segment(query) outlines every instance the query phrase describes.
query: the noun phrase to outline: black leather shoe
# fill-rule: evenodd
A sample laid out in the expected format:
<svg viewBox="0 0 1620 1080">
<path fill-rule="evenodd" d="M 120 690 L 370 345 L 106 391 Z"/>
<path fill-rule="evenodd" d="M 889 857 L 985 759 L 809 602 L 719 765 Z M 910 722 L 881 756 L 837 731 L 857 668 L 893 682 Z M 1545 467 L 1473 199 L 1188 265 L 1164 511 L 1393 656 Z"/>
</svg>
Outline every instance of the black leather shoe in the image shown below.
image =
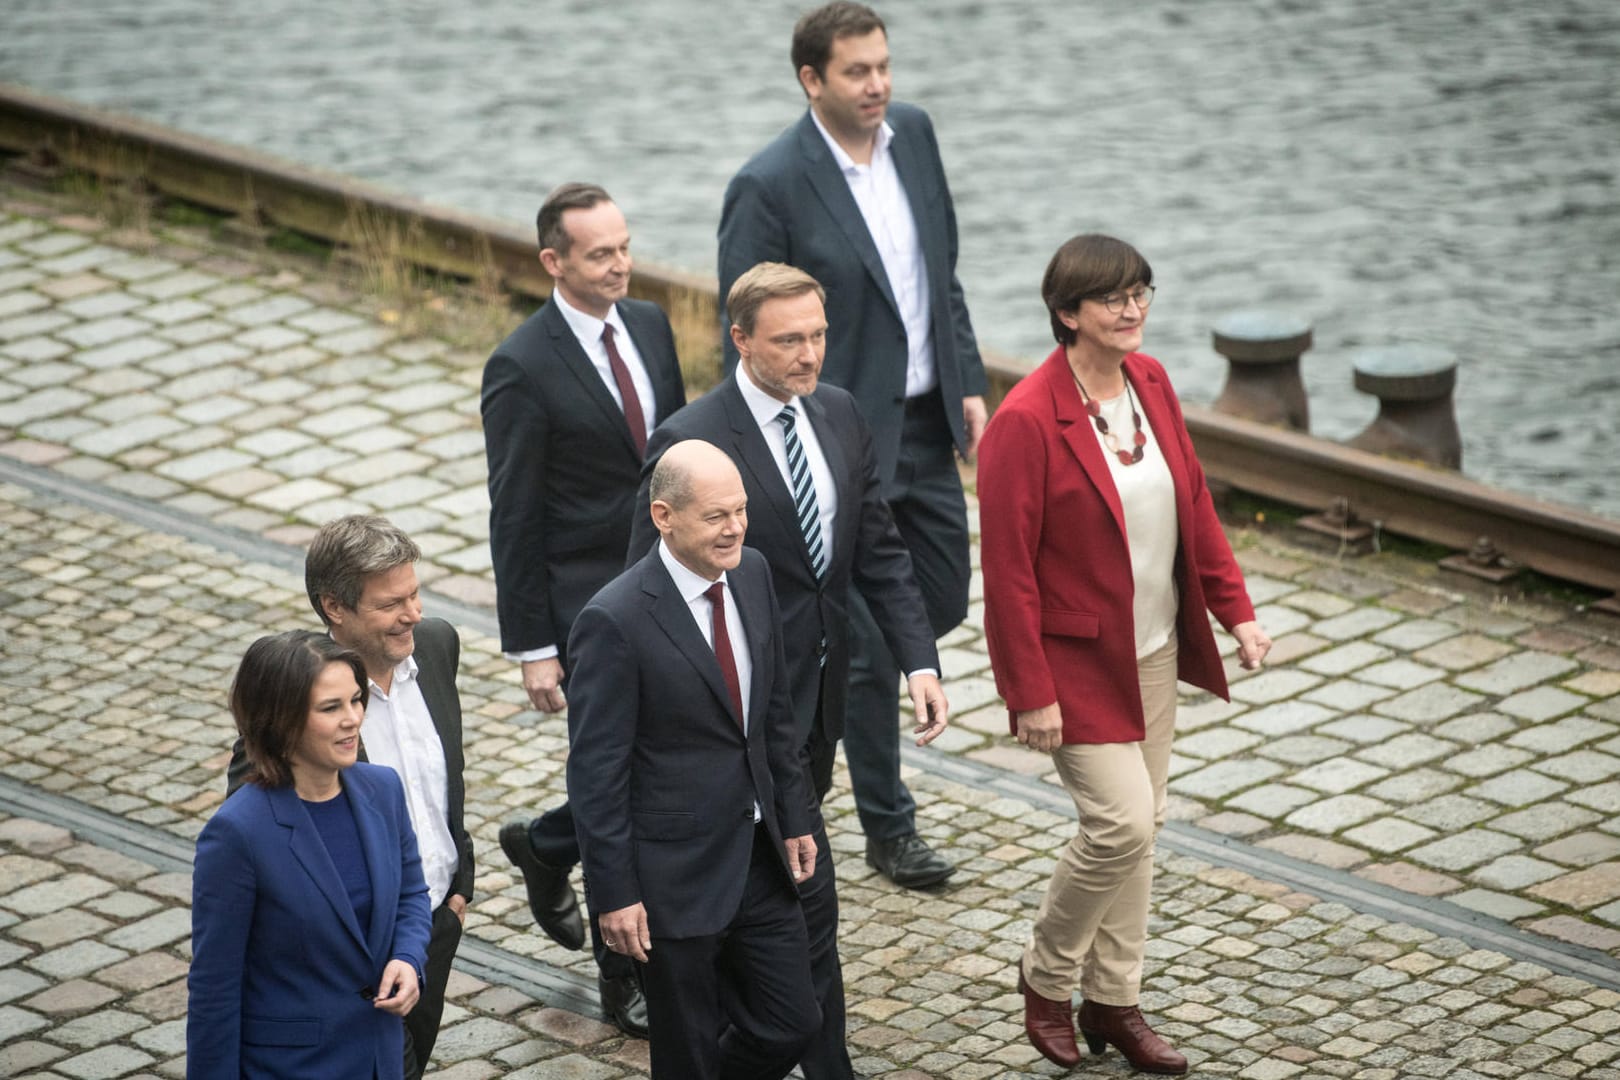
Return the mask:
<svg viewBox="0 0 1620 1080">
<path fill-rule="evenodd" d="M 866 844 L 866 862 L 902 887 L 924 888 L 944 882 L 954 873 L 955 866 L 927 845 L 916 833 L 912 832 L 901 836 L 887 839 L 868 838 Z"/>
<path fill-rule="evenodd" d="M 523 877 L 532 914 L 540 928 L 553 940 L 564 947 L 573 950 L 582 949 L 585 939 L 585 931 L 576 896 L 570 883 L 567 871 L 554 868 L 543 862 L 534 853 L 529 838 L 528 822 L 514 822 L 503 825 L 499 835 L 501 847 Z"/>
<path fill-rule="evenodd" d="M 602 1010 L 607 1019 L 627 1035 L 638 1038 L 647 1039 L 649 1033 L 646 1001 L 638 979 L 634 976 L 619 978 L 610 978 L 599 976 L 598 985 Z"/>
</svg>

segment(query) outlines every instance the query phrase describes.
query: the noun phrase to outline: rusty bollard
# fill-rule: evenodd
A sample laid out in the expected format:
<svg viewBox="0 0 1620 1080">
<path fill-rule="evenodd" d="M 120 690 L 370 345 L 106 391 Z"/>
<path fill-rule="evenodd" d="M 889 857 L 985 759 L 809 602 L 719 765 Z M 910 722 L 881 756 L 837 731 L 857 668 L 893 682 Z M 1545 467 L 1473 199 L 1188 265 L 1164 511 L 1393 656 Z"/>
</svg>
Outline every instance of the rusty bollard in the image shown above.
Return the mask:
<svg viewBox="0 0 1620 1080">
<path fill-rule="evenodd" d="M 1212 408 L 1229 415 L 1304 432 L 1309 430 L 1309 408 L 1300 373 L 1300 358 L 1312 345 L 1312 327 L 1307 321 L 1285 313 L 1262 310 L 1244 310 L 1227 314 L 1215 322 L 1212 328 L 1213 349 L 1229 361 L 1228 380 Z"/>
<path fill-rule="evenodd" d="M 1444 349 L 1418 345 L 1401 345 L 1363 350 L 1354 357 L 1354 387 L 1379 398 L 1380 413 L 1368 427 L 1348 441 L 1348 445 L 1375 453 L 1406 457 L 1450 469 L 1460 469 L 1462 453 L 1453 401 L 1457 364 L 1455 355 Z"/>
</svg>

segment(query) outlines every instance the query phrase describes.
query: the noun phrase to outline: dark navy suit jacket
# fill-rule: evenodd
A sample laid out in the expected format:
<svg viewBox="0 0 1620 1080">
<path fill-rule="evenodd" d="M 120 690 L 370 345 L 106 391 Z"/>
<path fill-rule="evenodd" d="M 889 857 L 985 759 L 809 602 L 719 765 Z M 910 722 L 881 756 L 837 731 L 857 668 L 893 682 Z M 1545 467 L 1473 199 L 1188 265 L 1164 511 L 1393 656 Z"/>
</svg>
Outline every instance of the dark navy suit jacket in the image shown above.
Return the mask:
<svg viewBox="0 0 1620 1080">
<path fill-rule="evenodd" d="M 907 359 L 907 337 L 881 258 L 846 182 L 808 110 L 803 117 L 748 161 L 732 179 L 725 193 L 719 232 L 718 274 L 722 300 L 738 277 L 760 261 L 777 261 L 795 266 L 814 276 L 827 292 L 828 332 L 824 380 L 852 392 L 874 433 L 879 474 L 886 486 L 893 481 L 902 429 Z M 946 415 L 959 451 L 967 448 L 961 399 L 985 393 L 987 383 L 956 269 L 957 231 L 954 209 L 931 122 L 923 109 L 896 102 L 889 106 L 888 121 L 895 134 L 890 149 L 913 213 L 928 280 L 934 353 Z M 723 326 L 728 372 L 738 357 Z"/>
<path fill-rule="evenodd" d="M 757 801 L 789 887 L 792 883 L 783 838 L 809 835 L 814 797 L 797 751 L 777 605 L 768 567 L 760 554 L 744 547 L 741 564 L 726 575 L 738 611 L 727 611 L 730 635 L 746 634 L 752 666 L 746 737 L 726 688 L 718 661 L 655 548 L 600 591 L 577 618 L 568 646 L 575 665 L 570 685 L 568 787 L 587 885 L 587 901 L 593 915 L 643 903 L 653 937 L 688 938 L 720 933 L 740 910 L 755 838 L 754 806 Z"/>
<path fill-rule="evenodd" d="M 369 926 L 360 926 L 338 871 L 311 818 L 292 787 L 266 788 L 246 784 L 222 804 L 198 837 L 193 877 L 193 958 L 188 978 L 187 1075 L 210 1080 L 243 1077 L 402 1077 L 403 1022 L 377 1007 L 362 991 L 375 991 L 387 962 L 398 957 L 423 972 L 430 929 L 428 895 L 400 781 L 393 770 L 358 762 L 340 775 L 353 809 L 374 898 Z"/>
<path fill-rule="evenodd" d="M 770 565 L 780 612 L 795 711 L 797 744 L 802 746 L 817 727 L 829 743 L 844 733 L 850 660 L 848 599 L 851 586 L 861 592 L 902 671 L 940 667 L 935 644 L 907 549 L 881 496 L 870 430 L 847 392 L 825 382 L 801 402 L 831 471 L 838 501 L 826 575 L 817 579 L 789 489 L 738 386 L 735 370 L 723 383 L 660 425 L 649 441 L 629 557 L 636 558 L 656 542 L 658 534 L 650 519 L 648 487 L 653 466 L 665 450 L 680 440 L 700 438 L 725 450 L 737 464 L 748 497 L 749 523 L 745 543 L 763 554 Z"/>
</svg>

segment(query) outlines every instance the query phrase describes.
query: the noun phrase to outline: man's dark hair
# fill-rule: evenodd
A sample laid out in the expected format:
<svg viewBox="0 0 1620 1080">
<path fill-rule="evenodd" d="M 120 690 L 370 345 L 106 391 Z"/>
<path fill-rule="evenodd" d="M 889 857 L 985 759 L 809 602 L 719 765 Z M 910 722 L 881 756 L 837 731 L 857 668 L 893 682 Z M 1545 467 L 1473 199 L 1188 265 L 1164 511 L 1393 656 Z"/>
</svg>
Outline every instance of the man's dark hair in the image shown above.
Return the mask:
<svg viewBox="0 0 1620 1080">
<path fill-rule="evenodd" d="M 364 707 L 368 700 L 369 686 L 363 662 L 357 653 L 338 644 L 325 634 L 308 631 L 290 631 L 258 639 L 247 649 L 230 688 L 229 703 L 250 769 L 246 780 L 264 787 L 283 787 L 293 783 L 291 757 L 307 726 L 314 684 L 329 664 L 342 662 L 352 670 Z"/>
<path fill-rule="evenodd" d="M 570 210 L 591 208 L 603 202 L 612 202 L 611 196 L 599 185 L 580 182 L 568 182 L 557 187 L 547 196 L 538 212 L 536 221 L 538 244 L 541 250 L 551 248 L 561 255 L 568 255 L 572 241 L 562 222 L 563 215 Z"/>
<path fill-rule="evenodd" d="M 1139 284 L 1152 285 L 1153 273 L 1148 261 L 1130 244 L 1109 236 L 1098 234 L 1081 234 L 1066 241 L 1051 258 L 1042 279 L 1041 294 L 1047 307 L 1055 340 L 1061 345 L 1072 345 L 1078 334 L 1063 323 L 1060 313 L 1076 312 L 1083 300 L 1092 299 Z"/>
<path fill-rule="evenodd" d="M 804 15 L 795 26 L 792 39 L 791 54 L 795 76 L 807 65 L 813 68 L 819 78 L 825 80 L 826 66 L 836 40 L 851 36 L 863 36 L 875 30 L 886 32 L 884 21 L 868 6 L 846 0 L 836 0 Z"/>
<path fill-rule="evenodd" d="M 420 560 L 420 549 L 404 532 L 382 517 L 371 515 L 350 515 L 323 525 L 312 540 L 306 556 L 305 568 L 306 592 L 312 606 L 324 623 L 330 626 L 331 620 L 324 608 L 323 597 L 330 596 L 345 610 L 357 611 L 367 578 Z"/>
</svg>

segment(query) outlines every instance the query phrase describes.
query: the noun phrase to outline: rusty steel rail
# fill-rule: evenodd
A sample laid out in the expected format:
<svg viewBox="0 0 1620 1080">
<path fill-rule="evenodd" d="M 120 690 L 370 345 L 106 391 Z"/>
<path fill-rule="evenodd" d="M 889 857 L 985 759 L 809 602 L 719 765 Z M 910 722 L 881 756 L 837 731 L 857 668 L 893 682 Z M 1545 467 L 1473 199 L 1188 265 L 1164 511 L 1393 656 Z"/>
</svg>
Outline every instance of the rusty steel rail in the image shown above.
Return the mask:
<svg viewBox="0 0 1620 1080">
<path fill-rule="evenodd" d="M 109 179 L 144 182 L 166 196 L 350 246 L 359 227 L 387 228 L 400 240 L 397 255 L 432 271 L 475 278 L 493 266 L 505 288 L 537 298 L 549 295 L 552 284 L 535 257 L 533 235 L 500 221 L 439 207 L 368 184 L 134 119 L 48 97 L 16 86 L 0 83 L 0 149 L 33 160 L 53 161 Z M 1602 590 L 1620 591 L 1620 522 L 1509 493 L 1452 473 L 1389 459 L 1341 445 L 1189 405 L 1184 412 L 1207 475 L 1243 491 L 1319 511 L 1343 497 L 1360 518 L 1395 533 L 1465 551 L 1485 536 L 1507 557 L 1537 571 Z M 679 325 L 691 328 L 681 342 L 683 355 L 703 357 L 689 372 L 696 386 L 718 378 L 716 280 L 638 263 L 632 292 L 663 305 Z M 1028 361 L 986 353 L 993 402 L 1033 367 Z"/>
</svg>

